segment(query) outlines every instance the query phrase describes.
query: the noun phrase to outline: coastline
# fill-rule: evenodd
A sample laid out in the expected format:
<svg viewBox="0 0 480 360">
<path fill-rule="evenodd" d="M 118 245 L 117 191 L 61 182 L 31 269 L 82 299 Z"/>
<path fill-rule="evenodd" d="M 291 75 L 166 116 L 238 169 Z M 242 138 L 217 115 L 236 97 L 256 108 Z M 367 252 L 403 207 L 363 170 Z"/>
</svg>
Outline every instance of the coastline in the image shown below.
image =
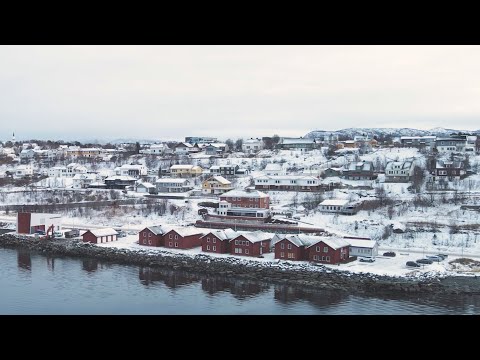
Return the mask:
<svg viewBox="0 0 480 360">
<path fill-rule="evenodd" d="M 259 263 L 248 259 L 226 258 L 215 257 L 203 254 L 191 255 L 176 254 L 160 251 L 119 249 L 107 247 L 101 247 L 78 240 L 66 239 L 46 241 L 24 236 L 8 234 L 2 234 L 0 238 L 0 248 L 27 249 L 38 253 L 62 257 L 88 258 L 125 265 L 146 266 L 154 268 L 171 268 L 199 274 L 214 275 L 222 274 L 228 276 L 285 285 L 296 286 L 313 290 L 332 290 L 348 292 L 352 294 L 380 295 L 397 294 L 423 294 L 427 295 L 444 294 L 480 294 L 480 278 L 466 277 L 461 276 L 408 278 L 362 273 L 353 273 L 341 270 L 337 270 L 322 266 L 316 266 L 314 270 L 305 268 L 293 267 L 289 268 L 288 264 L 279 267 L 277 263 Z"/>
</svg>

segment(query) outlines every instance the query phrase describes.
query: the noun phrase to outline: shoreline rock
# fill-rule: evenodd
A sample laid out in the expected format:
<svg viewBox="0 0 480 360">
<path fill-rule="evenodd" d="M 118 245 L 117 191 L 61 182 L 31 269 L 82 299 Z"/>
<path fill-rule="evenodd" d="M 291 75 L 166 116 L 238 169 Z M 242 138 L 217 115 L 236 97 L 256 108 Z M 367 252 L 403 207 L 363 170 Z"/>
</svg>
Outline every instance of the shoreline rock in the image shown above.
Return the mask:
<svg viewBox="0 0 480 360">
<path fill-rule="evenodd" d="M 0 235 L 0 248 L 27 249 L 42 254 L 47 254 L 60 257 L 89 258 L 112 263 L 157 268 L 170 268 L 198 274 L 213 275 L 221 274 L 238 278 L 268 282 L 274 284 L 293 286 L 314 290 L 329 290 L 344 291 L 353 294 L 376 295 L 421 293 L 427 295 L 442 294 L 480 294 L 480 280 L 458 277 L 414 279 L 366 274 L 355 274 L 320 266 L 314 271 L 308 269 L 294 268 L 290 269 L 282 267 L 235 258 L 219 258 L 203 254 L 199 254 L 194 256 L 181 254 L 152 253 L 147 249 L 143 250 L 131 250 L 97 246 L 77 240 L 68 239 L 54 240 L 41 240 L 30 237 L 8 234 Z"/>
</svg>

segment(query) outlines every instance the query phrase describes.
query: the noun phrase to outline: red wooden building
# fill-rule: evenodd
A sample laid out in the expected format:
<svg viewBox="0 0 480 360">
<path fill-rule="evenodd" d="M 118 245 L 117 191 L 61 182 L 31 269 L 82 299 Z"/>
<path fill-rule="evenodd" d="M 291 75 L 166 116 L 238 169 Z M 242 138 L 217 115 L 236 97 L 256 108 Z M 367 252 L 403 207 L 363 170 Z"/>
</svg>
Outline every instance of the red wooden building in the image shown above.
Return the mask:
<svg viewBox="0 0 480 360">
<path fill-rule="evenodd" d="M 289 260 L 298 261 L 307 261 L 307 254 L 306 247 L 318 242 L 319 238 L 315 236 L 310 236 L 301 234 L 303 235 L 284 235 L 280 236 L 279 240 L 274 244 L 275 259 Z M 276 235 L 277 238 L 280 235 Z"/>
<path fill-rule="evenodd" d="M 234 255 L 253 256 L 257 256 L 270 252 L 270 243 L 272 235 L 267 233 L 263 233 L 259 231 L 254 232 L 244 232 L 239 235 L 230 241 L 230 253 Z"/>
<path fill-rule="evenodd" d="M 214 230 L 201 237 L 202 247 L 202 252 L 225 253 L 230 253 L 230 241 L 234 238 L 240 234 L 232 229 L 228 228 L 223 230 Z"/>
<path fill-rule="evenodd" d="M 147 227 L 139 232 L 139 244 L 147 246 L 156 246 L 154 247 L 164 246 L 164 237 L 165 229 L 160 226 L 153 226 Z"/>
<path fill-rule="evenodd" d="M 96 244 L 99 243 L 104 243 L 114 241 L 116 241 L 118 233 L 112 228 L 106 228 L 104 229 L 94 229 L 86 231 L 82 236 L 84 242 L 88 242 Z"/>
<path fill-rule="evenodd" d="M 319 237 L 319 241 L 307 247 L 306 246 L 307 255 L 307 259 L 310 261 L 323 263 L 330 264 L 335 264 L 347 261 L 349 257 L 349 251 L 350 243 L 345 240 L 340 238 L 324 237 Z"/>
<path fill-rule="evenodd" d="M 204 234 L 195 229 L 187 228 L 182 229 L 172 230 L 167 232 L 163 235 L 164 241 L 164 246 L 168 248 L 188 249 L 202 245 L 201 238 Z"/>
</svg>

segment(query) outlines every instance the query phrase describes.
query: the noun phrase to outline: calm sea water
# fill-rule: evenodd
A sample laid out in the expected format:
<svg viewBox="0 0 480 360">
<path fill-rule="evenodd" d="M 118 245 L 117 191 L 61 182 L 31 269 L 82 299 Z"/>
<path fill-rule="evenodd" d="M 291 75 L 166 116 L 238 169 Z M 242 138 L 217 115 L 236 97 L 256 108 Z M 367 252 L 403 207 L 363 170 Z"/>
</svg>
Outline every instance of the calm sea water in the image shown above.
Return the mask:
<svg viewBox="0 0 480 360">
<path fill-rule="evenodd" d="M 0 314 L 280 314 L 480 314 L 480 296 L 437 296 L 433 299 L 419 297 L 409 298 L 379 298 L 348 295 L 342 292 L 322 291 L 308 292 L 298 288 L 217 276 L 200 276 L 180 271 L 155 269 L 103 263 L 93 260 L 48 257 L 24 251 L 0 249 Z"/>
</svg>

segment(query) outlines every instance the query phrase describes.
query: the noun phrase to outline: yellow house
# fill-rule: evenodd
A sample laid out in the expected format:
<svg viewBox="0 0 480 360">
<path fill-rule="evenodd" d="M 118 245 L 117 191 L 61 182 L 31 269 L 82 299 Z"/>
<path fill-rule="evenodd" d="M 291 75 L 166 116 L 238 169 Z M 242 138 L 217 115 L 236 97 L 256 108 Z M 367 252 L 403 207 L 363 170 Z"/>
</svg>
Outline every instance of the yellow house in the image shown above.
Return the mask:
<svg viewBox="0 0 480 360">
<path fill-rule="evenodd" d="M 170 170 L 172 177 L 194 177 L 198 176 L 202 174 L 203 170 L 200 166 L 188 165 L 174 165 L 170 167 Z"/>
<path fill-rule="evenodd" d="M 202 183 L 202 193 L 207 194 L 222 194 L 229 191 L 234 189 L 233 188 L 232 183 L 228 180 L 221 176 L 214 176 L 209 178 Z"/>
</svg>

